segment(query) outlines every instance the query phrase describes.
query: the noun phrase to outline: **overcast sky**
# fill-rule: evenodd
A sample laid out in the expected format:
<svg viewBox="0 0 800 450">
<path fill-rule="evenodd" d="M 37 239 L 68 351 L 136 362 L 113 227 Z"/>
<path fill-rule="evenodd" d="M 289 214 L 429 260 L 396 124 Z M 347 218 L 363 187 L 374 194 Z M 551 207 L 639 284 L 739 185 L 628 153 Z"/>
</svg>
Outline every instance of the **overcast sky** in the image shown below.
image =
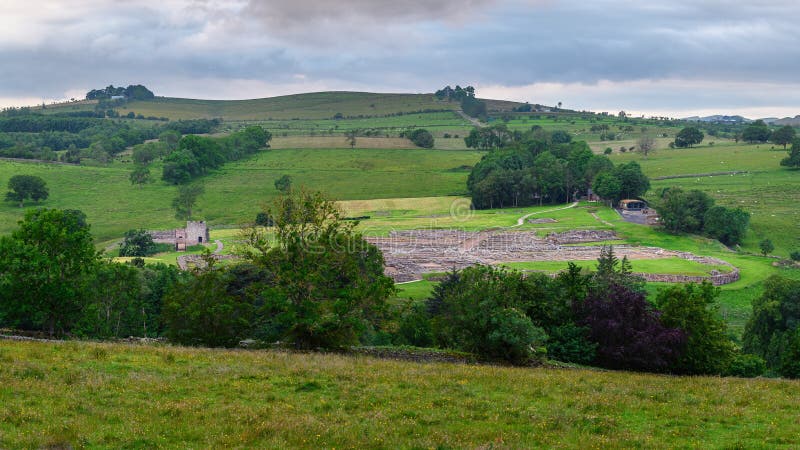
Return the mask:
<svg viewBox="0 0 800 450">
<path fill-rule="evenodd" d="M 740 114 L 751 117 L 800 115 L 800 2 L 796 0 L 760 0 L 756 2 L 709 0 L 163 0 L 0 0 L 0 106 L 35 104 L 47 99 L 82 98 L 87 90 L 108 85 L 145 84 L 158 95 L 195 98 L 240 99 L 325 90 L 357 90 L 383 92 L 431 92 L 447 84 L 475 85 L 479 96 L 547 104 L 562 102 L 568 108 L 680 117 L 697 114 Z"/>
</svg>

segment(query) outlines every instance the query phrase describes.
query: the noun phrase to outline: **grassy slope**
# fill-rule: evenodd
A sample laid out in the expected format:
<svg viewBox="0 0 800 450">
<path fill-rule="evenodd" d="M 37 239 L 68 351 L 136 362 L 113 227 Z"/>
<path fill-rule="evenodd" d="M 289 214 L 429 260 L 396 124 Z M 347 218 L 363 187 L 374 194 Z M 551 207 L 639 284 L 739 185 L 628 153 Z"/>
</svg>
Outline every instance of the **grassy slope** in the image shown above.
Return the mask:
<svg viewBox="0 0 800 450">
<path fill-rule="evenodd" d="M 357 199 L 440 196 L 463 192 L 466 174 L 463 170 L 452 170 L 463 165 L 473 165 L 482 153 L 473 151 L 436 151 L 417 149 L 285 149 L 263 152 L 246 160 L 227 164 L 220 170 L 204 178 L 206 193 L 199 201 L 198 217 L 207 219 L 215 225 L 240 223 L 252 220 L 262 204 L 277 194 L 273 182 L 283 174 L 292 175 L 296 186 L 304 185 L 327 192 L 336 199 Z M 85 211 L 98 241 L 120 237 L 124 231 L 133 228 L 153 229 L 174 227 L 179 224 L 170 205 L 176 188 L 159 181 L 135 189 L 128 180 L 130 164 L 116 163 L 108 167 L 95 167 L 22 163 L 0 161 L 0 186 L 4 186 L 14 174 L 29 174 L 41 176 L 48 184 L 52 196 L 40 205 L 30 205 L 25 208 L 45 207 L 79 209 Z M 25 211 L 5 201 L 0 206 L 0 233 L 9 233 Z M 156 164 L 150 169 L 155 179 L 160 177 L 161 168 Z"/>
<path fill-rule="evenodd" d="M 369 115 L 381 115 L 430 109 L 452 109 L 457 107 L 457 103 L 437 101 L 431 94 L 379 94 L 359 92 L 320 92 L 249 100 L 205 100 L 170 98 L 163 97 L 148 101 L 132 101 L 120 112 L 131 111 L 148 116 L 167 117 L 171 119 L 206 118 L 222 117 L 226 120 L 254 120 L 277 119 L 330 119 L 339 112 L 346 116 Z"/>
<path fill-rule="evenodd" d="M 747 235 L 743 247 L 750 252 L 758 252 L 758 242 L 765 238 L 771 239 L 776 247 L 775 254 L 786 257 L 791 250 L 800 249 L 800 194 L 800 172 L 787 170 L 779 166 L 779 161 L 787 154 L 782 151 L 771 150 L 769 145 L 728 144 L 677 150 L 661 150 L 645 158 L 638 154 L 617 155 L 613 157 L 616 162 L 634 160 L 638 161 L 647 175 L 653 177 L 733 171 L 749 171 L 749 174 L 704 177 L 691 177 L 653 181 L 649 197 L 654 198 L 657 192 L 664 187 L 679 186 L 688 189 L 699 189 L 705 191 L 723 205 L 731 207 L 739 206 L 751 213 L 751 232 Z"/>
<path fill-rule="evenodd" d="M 55 344 L 0 342 L 0 447 L 190 448 L 490 448 L 577 447 L 632 448 L 698 447 L 707 448 L 797 447 L 800 443 L 800 426 L 795 413 L 800 405 L 800 384 L 795 381 L 677 377 L 570 369 L 537 369 L 431 363 L 422 364 L 333 355 L 251 351 L 231 351 L 77 343 Z"/>
</svg>

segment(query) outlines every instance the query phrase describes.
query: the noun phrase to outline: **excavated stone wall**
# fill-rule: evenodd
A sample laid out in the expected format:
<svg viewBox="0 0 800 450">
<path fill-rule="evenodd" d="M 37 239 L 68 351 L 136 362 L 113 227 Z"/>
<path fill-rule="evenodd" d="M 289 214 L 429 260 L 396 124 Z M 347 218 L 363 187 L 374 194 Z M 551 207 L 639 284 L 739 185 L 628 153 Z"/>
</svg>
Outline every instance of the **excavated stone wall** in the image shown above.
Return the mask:
<svg viewBox="0 0 800 450">
<path fill-rule="evenodd" d="M 562 233 L 552 233 L 544 239 L 529 231 L 513 232 L 485 231 L 471 232 L 456 230 L 411 230 L 393 232 L 387 237 L 370 237 L 366 240 L 375 245 L 383 252 L 386 265 L 386 273 L 398 282 L 420 280 L 424 273 L 443 272 L 454 269 L 460 269 L 476 264 L 496 264 L 504 262 L 593 260 L 598 258 L 602 247 L 598 245 L 579 246 L 571 245 L 619 239 L 613 231 L 601 230 L 574 230 Z M 683 283 L 708 280 L 717 285 L 727 284 L 739 279 L 739 270 L 723 260 L 653 247 L 642 247 L 626 245 L 615 245 L 614 250 L 617 256 L 632 259 L 652 259 L 677 257 L 710 265 L 724 265 L 731 268 L 731 272 L 711 274 L 707 276 L 696 276 L 661 274 L 641 274 L 646 280 Z"/>
</svg>

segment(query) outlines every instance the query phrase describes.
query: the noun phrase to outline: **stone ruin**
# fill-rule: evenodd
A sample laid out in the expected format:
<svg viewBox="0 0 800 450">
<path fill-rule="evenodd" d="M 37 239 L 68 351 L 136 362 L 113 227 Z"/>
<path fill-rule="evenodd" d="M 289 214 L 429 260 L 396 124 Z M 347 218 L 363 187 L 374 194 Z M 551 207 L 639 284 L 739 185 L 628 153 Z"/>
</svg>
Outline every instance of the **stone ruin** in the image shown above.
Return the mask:
<svg viewBox="0 0 800 450">
<path fill-rule="evenodd" d="M 204 221 L 187 221 L 186 227 L 172 230 L 165 230 L 149 231 L 155 243 L 164 243 L 174 245 L 176 251 L 186 251 L 187 247 L 210 242 L 209 231 L 207 225 Z"/>
<path fill-rule="evenodd" d="M 561 233 L 552 233 L 542 239 L 533 231 L 502 232 L 496 231 L 469 232 L 458 230 L 410 230 L 391 232 L 388 237 L 366 237 L 367 241 L 375 245 L 383 252 L 387 274 L 397 282 L 420 280 L 423 274 L 464 268 L 476 264 L 494 265 L 506 262 L 596 260 L 600 256 L 601 245 L 575 245 L 595 242 L 597 243 L 619 239 L 613 231 L 603 230 L 573 230 Z M 614 251 L 619 258 L 626 257 L 630 259 L 653 259 L 677 257 L 705 264 L 729 266 L 732 271 L 724 273 L 712 273 L 707 276 L 697 276 L 661 274 L 638 274 L 650 281 L 683 282 L 700 282 L 707 279 L 716 285 L 727 284 L 739 279 L 739 270 L 723 260 L 653 247 L 643 247 L 627 245 L 614 245 Z"/>
</svg>

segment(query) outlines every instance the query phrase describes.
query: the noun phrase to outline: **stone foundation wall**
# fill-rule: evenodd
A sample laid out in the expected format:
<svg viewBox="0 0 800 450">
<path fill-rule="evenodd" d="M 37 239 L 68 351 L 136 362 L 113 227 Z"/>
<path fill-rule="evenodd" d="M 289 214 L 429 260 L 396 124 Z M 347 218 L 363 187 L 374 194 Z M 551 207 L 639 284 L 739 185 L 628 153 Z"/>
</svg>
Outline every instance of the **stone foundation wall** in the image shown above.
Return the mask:
<svg viewBox="0 0 800 450">
<path fill-rule="evenodd" d="M 149 231 L 149 233 L 152 237 L 154 242 L 159 243 L 175 244 L 176 242 L 175 230 L 157 230 L 155 231 Z"/>
</svg>

